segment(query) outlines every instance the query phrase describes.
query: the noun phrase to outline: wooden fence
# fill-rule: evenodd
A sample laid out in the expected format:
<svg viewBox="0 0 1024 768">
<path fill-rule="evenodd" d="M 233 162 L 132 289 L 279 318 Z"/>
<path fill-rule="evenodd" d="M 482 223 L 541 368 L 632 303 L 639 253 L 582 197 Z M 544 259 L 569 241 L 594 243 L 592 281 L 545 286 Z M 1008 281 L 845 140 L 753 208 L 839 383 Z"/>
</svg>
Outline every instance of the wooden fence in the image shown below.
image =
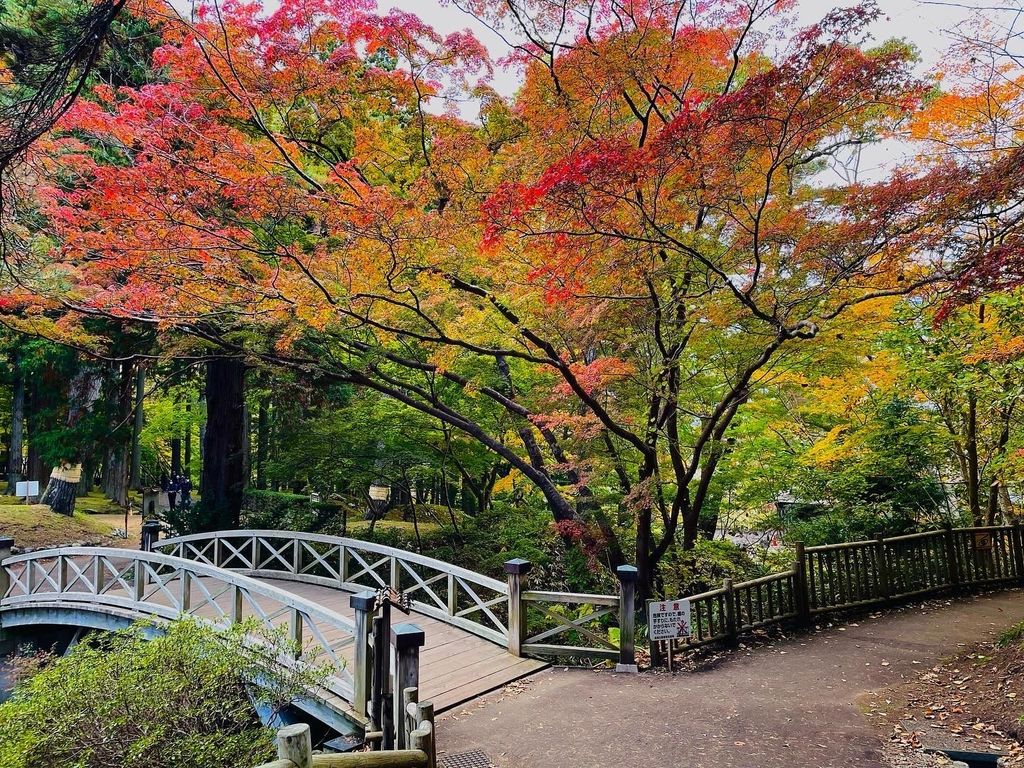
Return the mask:
<svg viewBox="0 0 1024 768">
<path fill-rule="evenodd" d="M 686 649 L 718 642 L 732 643 L 742 633 L 789 621 L 809 623 L 814 617 L 842 610 L 880 605 L 964 589 L 1006 585 L 1024 582 L 1024 532 L 1019 524 L 1004 526 L 952 528 L 892 537 L 877 536 L 871 540 L 813 547 L 796 544 L 796 557 L 792 570 L 741 583 L 725 580 L 723 587 L 690 597 L 693 635 Z"/>
<path fill-rule="evenodd" d="M 286 726 L 278 731 L 277 740 L 278 759 L 258 768 L 436 768 L 437 764 L 433 705 L 428 702 L 418 702 L 418 688 L 410 687 L 403 690 L 404 709 L 402 721 L 397 724 L 400 731 L 399 744 L 409 746 L 405 749 L 337 754 L 313 754 L 310 727 L 305 724 Z M 368 741 L 379 741 L 374 734 L 368 734 Z"/>
</svg>

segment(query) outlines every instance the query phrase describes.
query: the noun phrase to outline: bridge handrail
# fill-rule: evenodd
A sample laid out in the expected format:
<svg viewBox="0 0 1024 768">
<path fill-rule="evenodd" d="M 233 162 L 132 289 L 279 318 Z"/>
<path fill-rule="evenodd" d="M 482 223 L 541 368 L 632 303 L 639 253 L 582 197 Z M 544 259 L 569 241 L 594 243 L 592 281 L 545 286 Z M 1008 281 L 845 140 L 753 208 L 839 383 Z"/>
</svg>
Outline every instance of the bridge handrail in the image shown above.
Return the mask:
<svg viewBox="0 0 1024 768">
<path fill-rule="evenodd" d="M 412 609 L 419 613 L 460 628 L 503 646 L 508 644 L 507 612 L 509 589 L 507 583 L 446 562 L 396 548 L 351 538 L 301 532 L 259 529 L 242 529 L 174 537 L 158 542 L 157 547 L 177 557 L 195 559 L 222 568 L 235 569 L 265 578 L 278 578 L 356 591 L 392 586 L 410 593 Z M 327 551 L 318 551 L 313 545 L 327 546 Z M 426 575 L 416 570 L 426 568 Z"/>
<path fill-rule="evenodd" d="M 286 626 L 289 638 L 302 642 L 304 629 L 308 629 L 313 639 L 309 646 L 315 655 L 326 654 L 337 672 L 327 683 L 327 689 L 350 705 L 353 699 L 353 677 L 339 651 L 356 641 L 356 628 L 353 621 L 312 601 L 238 573 L 190 560 L 159 553 L 117 548 L 87 547 L 64 547 L 10 556 L 0 562 L 0 607 L 18 607 L 41 603 L 89 604 L 130 610 L 134 613 L 168 619 L 191 616 L 216 626 L 244 620 L 246 609 L 267 628 L 277 628 L 273 621 L 287 610 Z M 267 612 L 253 596 L 270 599 L 281 607 Z M 344 632 L 343 640 L 331 642 L 323 632 L 328 628 Z M 212 620 L 196 612 L 208 606 L 219 616 Z M 226 610 L 216 601 L 229 591 L 229 605 Z M 217 582 L 210 590 L 201 579 Z M 158 597 L 165 599 L 166 603 L 153 601 Z M 44 561 L 55 561 L 49 568 Z"/>
<path fill-rule="evenodd" d="M 290 538 L 329 544 L 340 544 L 352 548 L 383 555 L 399 557 L 408 562 L 434 568 L 506 594 L 508 590 L 507 583 L 489 576 L 437 559 L 400 549 L 363 540 L 324 534 L 268 529 L 239 529 L 187 535 L 168 538 L 158 542 L 157 546 L 161 548 L 176 544 L 214 538 L 242 538 L 246 537 L 279 538 Z"/>
</svg>

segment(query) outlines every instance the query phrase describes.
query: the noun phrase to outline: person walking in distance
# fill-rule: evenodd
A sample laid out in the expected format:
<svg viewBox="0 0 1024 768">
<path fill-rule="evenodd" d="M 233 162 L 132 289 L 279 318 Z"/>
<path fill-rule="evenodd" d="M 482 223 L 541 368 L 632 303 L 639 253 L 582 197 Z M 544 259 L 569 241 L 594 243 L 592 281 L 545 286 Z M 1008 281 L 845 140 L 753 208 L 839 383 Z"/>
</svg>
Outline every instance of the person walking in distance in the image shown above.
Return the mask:
<svg viewBox="0 0 1024 768">
<path fill-rule="evenodd" d="M 175 510 L 176 496 L 179 489 L 178 484 L 178 476 L 173 474 L 167 487 L 167 492 L 169 509 L 172 513 Z"/>
</svg>

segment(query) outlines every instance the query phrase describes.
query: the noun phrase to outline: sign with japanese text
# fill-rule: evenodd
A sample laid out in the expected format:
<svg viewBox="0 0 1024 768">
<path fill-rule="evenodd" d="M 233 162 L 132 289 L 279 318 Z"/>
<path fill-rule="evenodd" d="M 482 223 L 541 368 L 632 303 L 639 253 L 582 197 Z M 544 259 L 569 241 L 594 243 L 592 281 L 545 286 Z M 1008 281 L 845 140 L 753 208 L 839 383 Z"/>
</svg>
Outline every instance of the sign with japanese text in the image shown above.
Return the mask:
<svg viewBox="0 0 1024 768">
<path fill-rule="evenodd" d="M 648 603 L 649 623 L 649 639 L 653 641 L 681 638 L 688 638 L 691 633 L 691 613 L 689 600 L 684 599 L 664 601 L 652 601 Z"/>
</svg>

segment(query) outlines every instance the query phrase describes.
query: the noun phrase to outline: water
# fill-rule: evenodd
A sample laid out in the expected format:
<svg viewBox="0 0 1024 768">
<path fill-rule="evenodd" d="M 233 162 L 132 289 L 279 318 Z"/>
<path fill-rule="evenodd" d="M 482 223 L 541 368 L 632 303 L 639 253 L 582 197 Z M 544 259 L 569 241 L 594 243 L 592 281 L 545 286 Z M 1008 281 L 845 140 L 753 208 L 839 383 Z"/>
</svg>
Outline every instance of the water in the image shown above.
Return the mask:
<svg viewBox="0 0 1024 768">
<path fill-rule="evenodd" d="M 0 658 L 0 703 L 2 703 L 10 698 L 14 685 L 14 675 L 13 666 L 10 660 L 10 656 L 4 656 Z"/>
</svg>

